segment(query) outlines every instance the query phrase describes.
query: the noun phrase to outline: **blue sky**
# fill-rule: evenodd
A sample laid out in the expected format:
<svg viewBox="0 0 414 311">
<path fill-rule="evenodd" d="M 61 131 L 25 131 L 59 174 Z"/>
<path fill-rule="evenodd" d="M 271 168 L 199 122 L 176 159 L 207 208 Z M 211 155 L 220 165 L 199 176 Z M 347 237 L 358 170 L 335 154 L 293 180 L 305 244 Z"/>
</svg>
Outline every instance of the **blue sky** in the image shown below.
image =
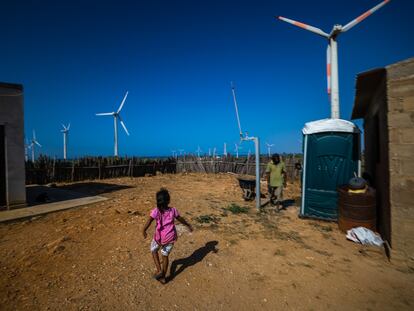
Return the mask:
<svg viewBox="0 0 414 311">
<path fill-rule="evenodd" d="M 0 28 L 2 32 L 2 47 L 0 51 L 0 81 L 22 83 L 25 89 L 25 130 L 28 135 L 35 129 L 44 154 L 62 156 L 61 123 L 71 123 L 69 156 L 94 155 L 111 155 L 113 151 L 113 123 L 111 117 L 96 117 L 94 113 L 112 111 L 118 108 L 126 89 L 129 93 L 122 115 L 130 133 L 129 137 L 119 129 L 119 147 L 121 155 L 170 155 L 172 149 L 183 149 L 187 152 L 194 152 L 198 145 L 205 151 L 216 146 L 221 153 L 225 141 L 232 152 L 239 137 L 231 95 L 230 80 L 235 82 L 242 127 L 252 135 L 260 137 L 264 153 L 264 141 L 275 143 L 274 152 L 300 152 L 301 127 L 305 122 L 330 117 L 330 107 L 326 89 L 326 41 L 318 36 L 273 18 L 280 15 L 313 25 L 329 33 L 334 23 L 345 24 L 381 1 L 377 0 L 333 0 L 331 7 L 323 0 L 307 1 L 215 1 L 10 1 L 3 3 L 0 13 Z M 353 105 L 355 78 L 357 73 L 414 56 L 414 29 L 412 25 L 413 0 L 394 0 L 339 38 L 339 76 L 342 119 L 349 119 Z M 254 149 L 248 142 L 242 150 Z"/>
</svg>

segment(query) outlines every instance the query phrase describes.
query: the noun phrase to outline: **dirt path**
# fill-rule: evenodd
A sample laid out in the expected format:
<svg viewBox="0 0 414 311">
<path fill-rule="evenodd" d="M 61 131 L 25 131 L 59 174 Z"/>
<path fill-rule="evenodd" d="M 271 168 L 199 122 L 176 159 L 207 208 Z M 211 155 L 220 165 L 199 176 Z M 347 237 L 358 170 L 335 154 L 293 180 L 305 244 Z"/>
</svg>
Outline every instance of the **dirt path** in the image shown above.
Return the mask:
<svg viewBox="0 0 414 311">
<path fill-rule="evenodd" d="M 110 200 L 81 208 L 48 215 L 35 219 L 0 225 L 0 310 L 319 310 L 412 310 L 414 306 L 414 263 L 389 263 L 380 250 L 362 247 L 345 240 L 334 223 L 298 219 L 296 206 L 292 206 L 279 213 L 270 212 L 256 213 L 253 202 L 244 203 L 235 176 L 222 174 L 216 175 L 186 174 L 130 179 L 118 179 L 70 185 L 65 187 L 79 191 L 107 196 Z M 149 250 L 150 237 L 143 241 L 140 230 L 149 212 L 154 205 L 154 194 L 163 185 L 172 193 L 172 204 L 197 228 L 191 235 L 180 226 L 180 237 L 171 255 L 171 261 L 176 260 L 176 274 L 174 279 L 164 286 L 151 279 L 153 265 Z M 299 186 L 290 184 L 285 193 L 285 198 L 294 199 L 299 195 Z M 232 213 L 243 211 L 237 207 L 249 207 L 246 213 Z"/>
</svg>

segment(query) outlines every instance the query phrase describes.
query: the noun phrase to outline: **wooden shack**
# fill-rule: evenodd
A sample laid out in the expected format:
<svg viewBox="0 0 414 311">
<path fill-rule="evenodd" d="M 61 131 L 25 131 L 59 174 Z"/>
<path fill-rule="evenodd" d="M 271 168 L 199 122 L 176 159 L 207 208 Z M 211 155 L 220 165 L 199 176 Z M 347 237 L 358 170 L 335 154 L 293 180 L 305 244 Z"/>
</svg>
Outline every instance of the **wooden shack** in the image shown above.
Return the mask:
<svg viewBox="0 0 414 311">
<path fill-rule="evenodd" d="M 364 119 L 364 169 L 366 176 L 377 190 L 377 227 L 380 234 L 391 246 L 394 255 L 401 255 L 406 258 L 413 258 L 414 253 L 414 117 L 414 57 L 382 68 L 370 70 L 357 75 L 355 100 L 351 119 Z"/>
</svg>

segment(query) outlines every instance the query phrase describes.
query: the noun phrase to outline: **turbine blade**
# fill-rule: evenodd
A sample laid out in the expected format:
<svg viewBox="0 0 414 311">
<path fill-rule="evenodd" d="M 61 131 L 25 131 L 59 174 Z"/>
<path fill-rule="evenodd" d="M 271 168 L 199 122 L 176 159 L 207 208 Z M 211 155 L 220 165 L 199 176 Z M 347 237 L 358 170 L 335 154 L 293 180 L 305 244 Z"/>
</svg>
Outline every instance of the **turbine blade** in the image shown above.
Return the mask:
<svg viewBox="0 0 414 311">
<path fill-rule="evenodd" d="M 117 112 L 118 114 L 120 112 L 123 107 L 124 104 L 128 95 L 128 91 L 127 91 L 123 99 Z"/>
<path fill-rule="evenodd" d="M 113 112 L 108 113 L 110 112 L 106 113 L 96 113 L 96 116 L 101 116 L 112 115 L 115 113 Z"/>
<path fill-rule="evenodd" d="M 42 147 L 40 143 L 36 141 L 33 142 L 40 147 Z"/>
<path fill-rule="evenodd" d="M 33 138 L 35 141 L 36 137 L 35 130 L 33 130 Z"/>
<path fill-rule="evenodd" d="M 347 24 L 342 28 L 342 32 L 345 32 L 353 27 L 369 16 L 382 7 L 392 0 L 385 0 L 383 1 L 371 9 L 367 11 L 353 20 Z"/>
<path fill-rule="evenodd" d="M 66 128 L 65 125 L 62 123 L 61 124 L 65 132 Z"/>
<path fill-rule="evenodd" d="M 71 124 L 69 122 L 67 129 L 68 132 L 70 128 L 70 126 Z"/>
<path fill-rule="evenodd" d="M 329 44 L 328 43 L 327 52 L 327 92 L 330 96 L 331 92 L 331 48 Z"/>
<path fill-rule="evenodd" d="M 128 136 L 130 135 L 121 117 L 120 116 L 119 114 L 118 116 L 120 123 Z"/>
<path fill-rule="evenodd" d="M 235 89 L 233 84 L 231 81 L 231 87 L 232 91 L 233 99 L 234 102 L 236 115 L 239 129 L 239 133 L 240 137 L 243 137 L 239 115 L 237 102 L 236 98 Z"/>
<path fill-rule="evenodd" d="M 313 26 L 308 25 L 297 21 L 280 16 L 276 17 L 280 20 L 284 21 L 291 24 L 309 31 L 317 34 L 324 37 L 329 38 L 329 34 L 326 33 L 320 29 Z"/>
</svg>

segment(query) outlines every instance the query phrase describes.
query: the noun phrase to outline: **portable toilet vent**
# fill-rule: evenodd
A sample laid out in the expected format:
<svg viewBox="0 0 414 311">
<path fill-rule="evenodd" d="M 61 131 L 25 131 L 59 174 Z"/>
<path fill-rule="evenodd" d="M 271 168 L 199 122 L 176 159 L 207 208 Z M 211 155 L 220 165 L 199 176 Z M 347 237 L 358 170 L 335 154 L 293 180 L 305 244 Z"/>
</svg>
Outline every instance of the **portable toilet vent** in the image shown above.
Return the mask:
<svg viewBox="0 0 414 311">
<path fill-rule="evenodd" d="M 356 174 L 360 175 L 360 130 L 356 125 L 349 121 L 338 119 L 325 119 L 306 123 L 303 129 L 303 151 L 304 157 L 303 161 L 302 184 L 302 203 L 300 211 L 300 217 L 315 218 L 329 220 L 337 220 L 337 188 L 342 185 L 347 184 L 350 179 Z"/>
</svg>

